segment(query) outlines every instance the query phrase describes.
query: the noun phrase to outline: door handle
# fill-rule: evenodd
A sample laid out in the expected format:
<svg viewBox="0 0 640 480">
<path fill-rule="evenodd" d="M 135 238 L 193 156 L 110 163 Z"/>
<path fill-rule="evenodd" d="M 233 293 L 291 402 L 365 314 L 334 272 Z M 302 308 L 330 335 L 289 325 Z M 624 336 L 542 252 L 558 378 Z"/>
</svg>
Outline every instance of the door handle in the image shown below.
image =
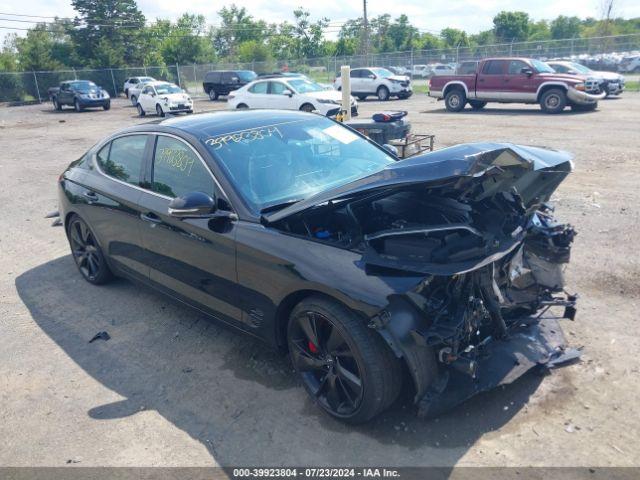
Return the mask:
<svg viewBox="0 0 640 480">
<path fill-rule="evenodd" d="M 140 214 L 140 218 L 145 221 L 155 224 L 161 223 L 162 221 L 158 216 L 151 212 L 147 214 Z"/>
<path fill-rule="evenodd" d="M 95 192 L 91 191 L 87 191 L 83 193 L 83 195 L 84 197 L 90 201 L 88 202 L 95 202 L 99 200 L 98 196 Z"/>
</svg>

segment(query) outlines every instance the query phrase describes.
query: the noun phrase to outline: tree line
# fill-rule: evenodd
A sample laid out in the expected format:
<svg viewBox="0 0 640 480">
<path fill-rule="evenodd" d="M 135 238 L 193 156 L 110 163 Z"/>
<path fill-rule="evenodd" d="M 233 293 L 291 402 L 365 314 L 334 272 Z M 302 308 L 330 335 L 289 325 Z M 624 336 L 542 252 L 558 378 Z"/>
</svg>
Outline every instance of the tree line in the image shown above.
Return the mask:
<svg viewBox="0 0 640 480">
<path fill-rule="evenodd" d="M 438 33 L 420 30 L 403 14 L 394 19 L 388 13 L 369 19 L 369 42 L 364 46 L 364 23 L 362 18 L 336 23 L 327 18 L 312 19 L 309 12 L 303 8 L 294 9 L 292 22 L 271 23 L 255 18 L 244 8 L 232 4 L 219 10 L 220 24 L 215 26 L 207 24 L 204 15 L 185 13 L 175 21 L 159 19 L 149 23 L 134 0 L 71 0 L 77 15 L 73 18 L 55 18 L 28 28 L 25 36 L 6 35 L 0 51 L 0 71 L 54 70 L 72 67 L 112 68 L 147 65 L 157 66 L 194 63 L 271 61 L 328 56 L 426 49 L 479 46 L 505 42 L 536 41 L 640 33 L 640 18 L 628 19 L 616 18 L 603 20 L 563 16 L 550 20 L 533 20 L 526 12 L 504 11 L 494 16 L 492 28 L 473 35 L 455 28 L 445 28 Z"/>
</svg>

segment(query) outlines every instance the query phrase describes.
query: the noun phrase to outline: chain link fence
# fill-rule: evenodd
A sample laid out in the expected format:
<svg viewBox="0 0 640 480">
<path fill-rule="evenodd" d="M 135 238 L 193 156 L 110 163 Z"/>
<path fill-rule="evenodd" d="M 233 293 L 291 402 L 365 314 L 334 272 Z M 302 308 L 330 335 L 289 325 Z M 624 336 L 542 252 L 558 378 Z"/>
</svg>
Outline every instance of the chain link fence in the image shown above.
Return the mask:
<svg viewBox="0 0 640 480">
<path fill-rule="evenodd" d="M 195 96 L 204 94 L 202 83 L 207 71 L 231 69 L 252 70 L 258 73 L 270 73 L 285 71 L 304 73 L 321 82 L 332 82 L 339 72 L 341 64 L 354 67 L 377 66 L 399 68 L 411 75 L 414 65 L 427 65 L 437 63 L 455 63 L 492 56 L 517 56 L 538 58 L 543 60 L 554 58 L 575 58 L 593 68 L 615 71 L 624 55 L 640 51 L 640 33 L 630 35 L 507 43 L 481 46 L 383 53 L 367 55 L 341 56 L 258 62 L 179 65 L 94 69 L 73 69 L 54 71 L 14 72 L 0 72 L 0 102 L 48 101 L 49 97 L 48 90 L 59 85 L 61 81 L 76 79 L 90 80 L 108 91 L 113 97 L 122 94 L 125 79 L 132 76 L 147 76 L 176 83 Z"/>
</svg>

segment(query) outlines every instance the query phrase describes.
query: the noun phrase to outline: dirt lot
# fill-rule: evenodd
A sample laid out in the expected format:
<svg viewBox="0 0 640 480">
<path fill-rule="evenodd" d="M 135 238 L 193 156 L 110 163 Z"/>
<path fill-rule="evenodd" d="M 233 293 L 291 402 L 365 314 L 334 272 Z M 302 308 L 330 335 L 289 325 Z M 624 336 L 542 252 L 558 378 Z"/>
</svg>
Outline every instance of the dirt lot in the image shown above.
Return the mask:
<svg viewBox="0 0 640 480">
<path fill-rule="evenodd" d="M 483 112 L 445 113 L 442 104 L 421 95 L 404 102 L 362 102 L 360 111 L 366 115 L 381 107 L 409 109 L 414 131 L 436 133 L 436 147 L 481 140 L 545 145 L 574 152 L 576 171 L 556 193 L 557 215 L 575 225 L 579 232 L 569 273 L 569 288 L 582 294 L 577 321 L 563 324 L 572 345 L 585 347 L 583 362 L 542 377 L 530 374 L 508 387 L 479 396 L 439 419 L 427 421 L 416 419 L 410 406 L 402 402 L 368 425 L 355 428 L 343 425 L 318 412 L 292 377 L 287 361 L 255 342 L 220 326 L 153 292 L 122 280 L 101 288 L 86 284 L 76 272 L 62 228 L 51 228 L 42 215 L 56 208 L 55 182 L 64 167 L 102 137 L 119 128 L 143 121 L 124 100 L 115 101 L 111 111 L 55 113 L 49 105 L 0 108 L 0 202 L 4 205 L 0 244 L 0 465 L 82 466 L 339 465 L 640 466 L 640 333 L 638 315 L 640 296 L 638 240 L 640 233 L 640 94 L 627 93 L 620 99 L 602 101 L 598 112 L 549 116 L 533 106 L 490 106 Z M 197 101 L 199 111 L 225 108 L 224 102 Z M 100 330 L 108 330 L 112 340 L 88 344 L 88 340 Z"/>
</svg>

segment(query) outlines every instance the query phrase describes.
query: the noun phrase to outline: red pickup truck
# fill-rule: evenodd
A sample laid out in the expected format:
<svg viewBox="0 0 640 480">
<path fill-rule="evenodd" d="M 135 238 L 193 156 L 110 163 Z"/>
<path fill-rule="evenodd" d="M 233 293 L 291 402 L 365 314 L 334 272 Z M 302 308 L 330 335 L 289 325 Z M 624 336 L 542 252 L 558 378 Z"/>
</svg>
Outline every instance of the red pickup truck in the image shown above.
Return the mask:
<svg viewBox="0 0 640 480">
<path fill-rule="evenodd" d="M 444 99 L 447 111 L 456 112 L 462 111 L 468 102 L 473 109 L 482 109 L 488 102 L 540 104 L 542 110 L 548 113 L 559 113 L 568 105 L 574 110 L 583 111 L 596 109 L 598 100 L 604 98 L 605 93 L 601 92 L 597 80 L 584 77 L 557 73 L 545 63 L 535 59 L 515 58 L 489 58 L 479 61 L 475 70 L 464 69 L 469 73 L 453 75 L 435 76 L 431 78 L 429 95 L 438 99 Z"/>
</svg>

